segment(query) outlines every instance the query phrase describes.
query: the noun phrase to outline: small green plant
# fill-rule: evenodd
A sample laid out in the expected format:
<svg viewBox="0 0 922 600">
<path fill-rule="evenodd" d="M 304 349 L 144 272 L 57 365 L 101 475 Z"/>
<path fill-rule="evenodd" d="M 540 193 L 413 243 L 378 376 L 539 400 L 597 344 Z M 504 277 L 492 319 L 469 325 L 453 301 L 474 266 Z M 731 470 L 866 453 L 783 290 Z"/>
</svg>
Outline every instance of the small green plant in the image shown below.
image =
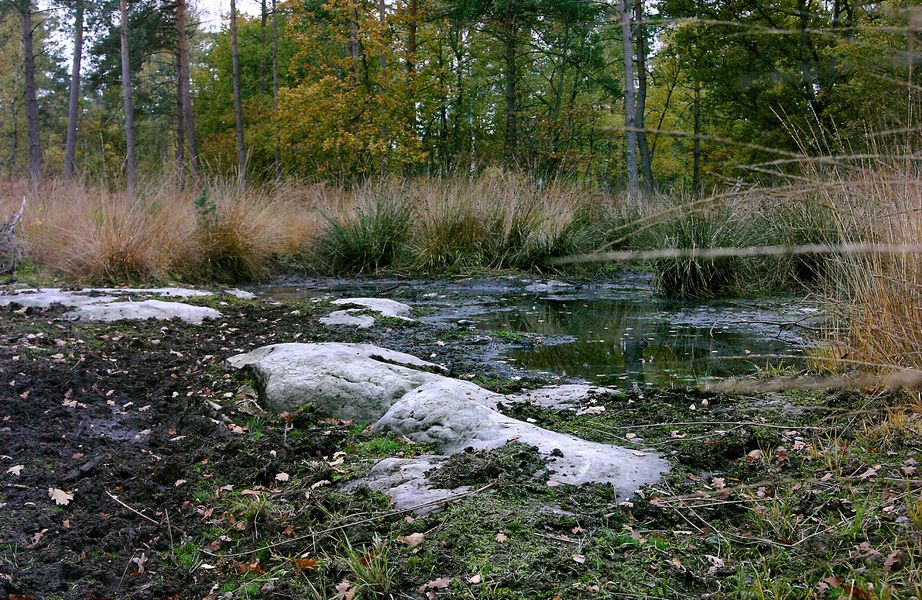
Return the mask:
<svg viewBox="0 0 922 600">
<path fill-rule="evenodd" d="M 389 547 L 386 541 L 376 535 L 372 542 L 371 546 L 358 549 L 354 548 L 347 537 L 344 541 L 342 567 L 351 574 L 350 579 L 364 597 L 373 598 L 387 598 L 393 586 L 397 571 L 397 564 L 391 560 L 389 553 Z"/>
</svg>

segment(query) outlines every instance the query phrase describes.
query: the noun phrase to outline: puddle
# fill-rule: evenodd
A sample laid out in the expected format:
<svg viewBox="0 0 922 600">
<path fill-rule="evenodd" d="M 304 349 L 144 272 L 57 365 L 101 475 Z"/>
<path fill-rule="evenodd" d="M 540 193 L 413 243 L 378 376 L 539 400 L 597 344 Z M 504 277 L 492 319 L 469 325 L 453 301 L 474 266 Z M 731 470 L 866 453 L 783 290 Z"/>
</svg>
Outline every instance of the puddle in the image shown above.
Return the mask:
<svg viewBox="0 0 922 600">
<path fill-rule="evenodd" d="M 752 373 L 767 365 L 803 366 L 807 340 L 802 336 L 817 319 L 816 310 L 792 301 L 681 303 L 657 299 L 648 280 L 633 274 L 618 282 L 579 286 L 505 278 L 441 282 L 385 280 L 319 280 L 261 289 L 261 294 L 280 300 L 309 297 L 382 296 L 402 300 L 425 312 L 424 322 L 490 334 L 504 344 L 490 359 L 514 367 L 609 386 L 658 386 L 698 382 Z"/>
</svg>

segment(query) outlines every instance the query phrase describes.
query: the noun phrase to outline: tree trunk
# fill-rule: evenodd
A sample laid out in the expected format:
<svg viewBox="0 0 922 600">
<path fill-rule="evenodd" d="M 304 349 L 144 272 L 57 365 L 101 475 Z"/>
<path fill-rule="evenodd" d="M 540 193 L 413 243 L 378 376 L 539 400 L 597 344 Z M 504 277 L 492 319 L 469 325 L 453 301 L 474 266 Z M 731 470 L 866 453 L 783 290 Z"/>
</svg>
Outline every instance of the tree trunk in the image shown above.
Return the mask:
<svg viewBox="0 0 922 600">
<path fill-rule="evenodd" d="M 505 92 L 506 114 L 505 146 L 504 150 L 506 163 L 511 166 L 515 163 L 518 143 L 517 102 L 518 98 L 517 87 L 516 42 L 516 18 L 513 0 L 505 0 L 504 28 L 505 62 Z"/>
<path fill-rule="evenodd" d="M 693 117 L 694 121 L 693 126 L 693 180 L 692 184 L 694 197 L 698 198 L 701 191 L 700 160 L 701 156 L 700 139 L 700 87 L 697 83 L 694 88 L 693 113 Z"/>
<path fill-rule="evenodd" d="M 186 29 L 186 21 L 187 7 L 186 0 L 177 0 L 177 40 L 179 59 L 179 78 L 181 110 L 181 118 L 184 124 L 185 137 L 188 141 L 189 153 L 188 159 L 191 166 L 193 178 L 197 178 L 200 172 L 200 166 L 191 97 L 191 84 L 188 41 Z"/>
<path fill-rule="evenodd" d="M 33 43 L 32 5 L 30 0 L 26 0 L 20 4 L 20 9 L 22 25 L 22 43 L 24 59 L 23 67 L 24 71 L 25 90 L 29 148 L 29 175 L 30 189 L 34 191 L 38 184 L 42 170 L 42 152 L 40 142 L 38 116 L 37 87 L 35 80 L 35 60 Z"/>
<path fill-rule="evenodd" d="M 387 63 L 386 48 L 385 42 L 387 38 L 386 11 L 386 0 L 378 0 L 378 4 L 379 20 L 381 28 L 381 34 L 382 38 L 381 43 L 382 48 L 379 58 L 379 63 L 382 77 L 385 75 Z"/>
<path fill-rule="evenodd" d="M 267 87 L 267 71 L 264 52 L 267 44 L 267 7 L 266 0 L 260 0 L 260 42 L 261 40 L 259 59 L 259 67 L 258 90 L 260 95 L 265 94 Z"/>
<path fill-rule="evenodd" d="M 357 8 L 352 8 L 352 17 L 349 23 L 350 30 L 349 37 L 349 51 L 351 59 L 351 65 L 352 69 L 351 76 L 351 81 L 352 85 L 357 85 L 359 78 L 359 64 L 361 51 L 359 38 L 358 13 Z"/>
<path fill-rule="evenodd" d="M 417 35 L 418 29 L 418 0 L 409 0 L 408 7 L 408 30 L 407 49 L 406 68 L 409 73 L 413 74 L 416 70 Z"/>
<path fill-rule="evenodd" d="M 651 153 L 649 149 L 647 134 L 645 130 L 645 105 L 647 93 L 647 78 L 646 65 L 647 51 L 645 33 L 643 24 L 644 14 L 643 0 L 636 0 L 635 7 L 637 74 L 636 124 L 637 128 L 637 139 L 645 191 L 652 191 L 654 187 Z"/>
<path fill-rule="evenodd" d="M 134 198 L 136 191 L 136 163 L 133 107 L 132 100 L 132 88 L 128 41 L 129 30 L 127 0 L 120 0 L 119 4 L 120 16 L 120 37 L 121 69 L 126 147 L 126 165 L 127 187 L 129 196 Z"/>
<path fill-rule="evenodd" d="M 272 0 L 272 68 L 273 90 L 274 130 L 274 166 L 276 183 L 281 181 L 281 152 L 280 148 L 279 113 L 279 83 L 278 60 L 278 31 L 277 8 L 277 0 Z"/>
<path fill-rule="evenodd" d="M 242 189 L 245 185 L 245 173 L 246 161 L 240 89 L 240 80 L 238 46 L 236 0 L 230 0 L 231 11 L 230 18 L 233 80 L 233 86 L 237 151 L 238 167 L 238 183 Z"/>
<path fill-rule="evenodd" d="M 183 90 L 183 84 L 181 74 L 181 58 L 177 52 L 177 130 L 176 159 L 178 168 L 177 172 L 179 179 L 179 183 L 182 189 L 185 185 L 185 136 L 184 113 Z"/>
<path fill-rule="evenodd" d="M 72 65 L 68 114 L 68 122 L 66 136 L 63 177 L 65 182 L 69 182 L 72 178 L 76 168 L 76 141 L 81 83 L 81 73 L 80 73 L 82 57 L 84 17 L 84 0 L 76 0 L 75 9 L 74 55 Z"/>
<path fill-rule="evenodd" d="M 637 157 L 637 142 L 635 108 L 635 93 L 633 69 L 631 19 L 630 0 L 621 0 L 621 25 L 623 41 L 624 67 L 625 134 L 626 146 L 627 189 L 629 197 L 636 197 L 639 188 Z"/>
</svg>

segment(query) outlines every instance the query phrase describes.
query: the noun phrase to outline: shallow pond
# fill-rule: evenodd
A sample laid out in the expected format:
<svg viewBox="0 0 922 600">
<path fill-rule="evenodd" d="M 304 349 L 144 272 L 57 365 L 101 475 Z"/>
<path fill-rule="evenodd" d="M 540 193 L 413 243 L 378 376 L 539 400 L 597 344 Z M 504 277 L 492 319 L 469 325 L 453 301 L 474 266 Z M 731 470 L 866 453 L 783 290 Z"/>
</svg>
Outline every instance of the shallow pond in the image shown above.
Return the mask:
<svg viewBox="0 0 922 600">
<path fill-rule="evenodd" d="M 817 310 L 799 301 L 787 300 L 687 303 L 666 301 L 656 297 L 649 280 L 635 275 L 616 282 L 575 285 L 507 278 L 456 281 L 342 280 L 312 280 L 262 288 L 260 293 L 279 300 L 287 298 L 381 296 L 408 302 L 422 314 L 421 320 L 467 335 L 489 334 L 494 341 L 495 352 L 485 352 L 485 359 L 524 369 L 604 385 L 648 386 L 686 383 L 751 373 L 764 366 L 803 365 L 808 333 L 818 317 Z"/>
</svg>

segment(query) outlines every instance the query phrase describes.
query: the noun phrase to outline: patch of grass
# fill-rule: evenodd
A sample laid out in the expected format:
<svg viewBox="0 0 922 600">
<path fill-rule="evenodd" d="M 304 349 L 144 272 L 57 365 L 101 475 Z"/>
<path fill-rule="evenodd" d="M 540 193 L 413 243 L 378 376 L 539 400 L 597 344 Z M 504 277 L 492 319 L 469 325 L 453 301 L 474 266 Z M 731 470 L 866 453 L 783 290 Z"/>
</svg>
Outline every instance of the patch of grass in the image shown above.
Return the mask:
<svg viewBox="0 0 922 600">
<path fill-rule="evenodd" d="M 391 195 L 385 187 L 373 191 L 370 199 L 350 212 L 334 216 L 328 216 L 325 228 L 321 232 L 316 249 L 320 262 L 325 269 L 337 273 L 364 273 L 373 272 L 394 265 L 403 251 L 409 228 L 409 210 L 403 201 Z"/>
</svg>

